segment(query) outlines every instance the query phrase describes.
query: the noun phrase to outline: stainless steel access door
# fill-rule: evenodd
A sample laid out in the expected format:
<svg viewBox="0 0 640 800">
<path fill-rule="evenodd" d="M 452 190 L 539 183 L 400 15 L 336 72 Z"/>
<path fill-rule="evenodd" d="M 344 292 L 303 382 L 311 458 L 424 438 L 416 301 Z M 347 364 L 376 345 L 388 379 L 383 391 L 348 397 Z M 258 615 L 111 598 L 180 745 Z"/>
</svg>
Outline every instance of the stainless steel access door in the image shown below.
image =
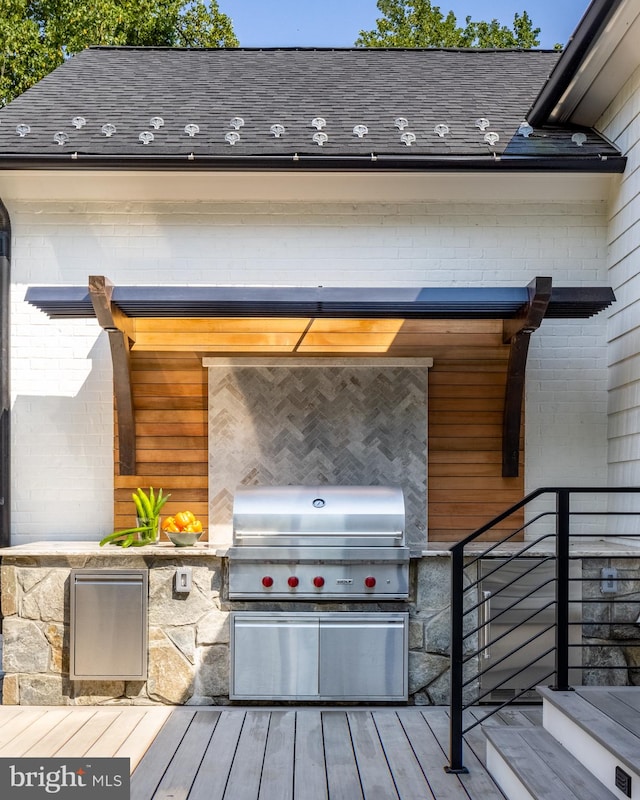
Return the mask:
<svg viewBox="0 0 640 800">
<path fill-rule="evenodd" d="M 373 702 L 384 700 L 406 701 L 408 690 L 408 613 L 290 612 L 231 612 L 231 699 L 298 700 L 365 700 Z"/>
<path fill-rule="evenodd" d="M 322 698 L 343 698 L 374 701 L 385 699 L 405 700 L 407 696 L 406 641 L 406 615 L 369 615 L 365 618 L 360 614 L 343 614 L 330 617 L 322 621 L 320 629 L 320 672 L 319 693 Z"/>
<path fill-rule="evenodd" d="M 481 578 L 479 600 L 483 602 L 480 608 L 480 623 L 485 619 L 489 623 L 480 633 L 480 646 L 489 645 L 480 656 L 479 670 L 490 670 L 480 677 L 481 694 L 491 689 L 491 695 L 483 698 L 484 702 L 503 702 L 531 686 L 551 681 L 550 674 L 555 670 L 555 605 L 555 561 L 523 557 L 508 562 L 502 559 L 482 559 L 480 566 Z M 581 591 L 579 583 L 570 583 L 570 619 L 574 621 L 580 618 L 579 600 Z M 540 702 L 540 696 L 533 689 L 520 696 L 518 700 Z M 581 634 L 578 626 L 572 625 L 570 629 L 570 642 L 579 643 Z M 571 561 L 570 575 L 577 578 L 581 568 L 580 561 Z M 571 684 L 581 684 L 579 669 L 570 671 Z M 580 652 L 570 651 L 570 663 L 576 663 Z"/>
<path fill-rule="evenodd" d="M 318 663 L 319 623 L 316 615 L 274 613 L 274 614 L 232 612 L 232 638 L 231 645 L 232 661 L 230 698 L 272 699 L 279 698 L 316 699 L 318 690 Z"/>
<path fill-rule="evenodd" d="M 71 571 L 70 598 L 70 680 L 102 680 L 109 679 L 132 680 L 145 680 L 147 676 L 147 662 L 148 630 L 147 619 L 148 575 L 147 570 L 111 570 L 75 569 Z"/>
</svg>

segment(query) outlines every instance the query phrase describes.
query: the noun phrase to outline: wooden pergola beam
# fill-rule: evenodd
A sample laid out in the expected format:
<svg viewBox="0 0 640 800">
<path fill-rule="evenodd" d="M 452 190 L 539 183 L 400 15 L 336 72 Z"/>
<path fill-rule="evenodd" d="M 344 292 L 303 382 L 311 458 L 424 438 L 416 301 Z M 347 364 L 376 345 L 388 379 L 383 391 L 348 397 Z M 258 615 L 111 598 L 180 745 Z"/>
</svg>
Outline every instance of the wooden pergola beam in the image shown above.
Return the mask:
<svg viewBox="0 0 640 800">
<path fill-rule="evenodd" d="M 503 341 L 510 344 L 503 414 L 502 451 L 502 477 L 518 477 L 522 410 L 524 398 L 527 356 L 531 334 L 539 327 L 546 313 L 551 298 L 552 282 L 551 277 L 537 277 L 527 287 L 529 298 L 528 302 L 515 317 L 504 321 L 503 326 Z"/>
<path fill-rule="evenodd" d="M 130 341 L 132 330 L 129 318 L 112 305 L 113 284 L 103 276 L 89 276 L 89 293 L 97 320 L 108 336 L 113 368 L 114 391 L 117 413 L 119 452 L 119 470 L 121 475 L 136 475 L 136 439 L 130 363 Z"/>
</svg>

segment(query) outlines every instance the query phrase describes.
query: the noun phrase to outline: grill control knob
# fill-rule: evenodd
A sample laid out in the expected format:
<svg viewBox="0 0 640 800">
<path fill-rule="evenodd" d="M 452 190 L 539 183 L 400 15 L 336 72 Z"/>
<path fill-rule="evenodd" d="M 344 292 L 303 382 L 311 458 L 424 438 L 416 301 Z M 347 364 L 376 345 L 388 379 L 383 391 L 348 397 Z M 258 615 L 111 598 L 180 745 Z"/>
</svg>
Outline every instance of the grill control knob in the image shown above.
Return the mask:
<svg viewBox="0 0 640 800">
<path fill-rule="evenodd" d="M 298 577 L 294 576 L 290 576 L 288 579 L 287 584 L 288 582 L 289 587 L 294 588 L 298 586 L 299 585 L 299 581 Z"/>
<path fill-rule="evenodd" d="M 315 587 L 320 588 L 324 585 L 325 581 L 323 577 L 321 576 L 317 576 L 313 578 L 313 584 Z"/>
<path fill-rule="evenodd" d="M 372 576 L 369 576 L 364 579 L 364 583 L 367 588 L 371 588 L 375 587 L 376 583 L 376 579 Z"/>
<path fill-rule="evenodd" d="M 262 579 L 262 584 L 265 588 L 269 588 L 273 586 L 273 578 L 270 576 L 264 576 Z"/>
</svg>

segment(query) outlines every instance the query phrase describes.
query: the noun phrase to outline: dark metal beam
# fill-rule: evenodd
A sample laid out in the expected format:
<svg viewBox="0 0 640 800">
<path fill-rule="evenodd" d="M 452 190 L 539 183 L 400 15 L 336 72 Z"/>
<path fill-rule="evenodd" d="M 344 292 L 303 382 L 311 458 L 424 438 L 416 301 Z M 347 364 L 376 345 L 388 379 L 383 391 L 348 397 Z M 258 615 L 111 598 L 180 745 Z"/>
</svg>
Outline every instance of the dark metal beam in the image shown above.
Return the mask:
<svg viewBox="0 0 640 800">
<path fill-rule="evenodd" d="M 517 477 L 519 473 L 519 464 L 521 421 L 525 387 L 526 367 L 530 338 L 531 334 L 539 327 L 546 313 L 551 298 L 552 282 L 551 277 L 537 277 L 527 287 L 529 300 L 516 317 L 503 322 L 503 341 L 510 344 L 503 414 L 502 453 L 502 477 Z"/>
<path fill-rule="evenodd" d="M 144 285 L 114 287 L 111 302 L 112 311 L 121 310 L 128 325 L 133 318 L 185 317 L 192 318 L 243 317 L 349 318 L 438 319 L 517 319 L 521 325 L 522 308 L 526 308 L 531 296 L 527 286 L 496 287 L 484 286 L 422 287 L 370 287 L 212 286 Z M 95 314 L 86 286 L 32 286 L 27 291 L 26 300 L 52 318 L 93 318 Z M 616 299 L 610 287 L 554 287 L 546 314 L 546 318 L 587 319 L 608 307 Z"/>
<path fill-rule="evenodd" d="M 113 376 L 118 426 L 119 458 L 120 475 L 132 475 L 136 473 L 136 447 L 135 418 L 132 394 L 130 362 L 130 327 L 127 333 L 127 318 L 112 305 L 113 284 L 103 276 L 89 276 L 89 292 L 97 320 L 108 335 L 113 367 Z"/>
</svg>

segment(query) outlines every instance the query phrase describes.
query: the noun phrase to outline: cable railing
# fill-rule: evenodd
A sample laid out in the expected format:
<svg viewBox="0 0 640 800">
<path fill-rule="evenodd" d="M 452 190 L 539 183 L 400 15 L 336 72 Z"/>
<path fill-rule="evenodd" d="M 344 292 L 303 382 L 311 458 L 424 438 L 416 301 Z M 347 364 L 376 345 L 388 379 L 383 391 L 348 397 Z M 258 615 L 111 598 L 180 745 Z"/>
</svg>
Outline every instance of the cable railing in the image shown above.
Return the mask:
<svg viewBox="0 0 640 800">
<path fill-rule="evenodd" d="M 630 628 L 640 622 L 640 574 L 618 576 L 614 567 L 586 576 L 582 570 L 582 558 L 604 558 L 602 545 L 589 552 L 588 543 L 594 539 L 623 542 L 634 536 L 640 543 L 640 527 L 618 531 L 611 521 L 628 518 L 640 519 L 640 510 L 589 507 L 593 503 L 619 495 L 640 495 L 640 487 L 555 487 L 537 489 L 451 548 L 451 638 L 450 743 L 448 773 L 467 772 L 463 759 L 464 737 L 469 731 L 509 704 L 534 698 L 536 687 L 550 681 L 553 690 L 569 690 L 573 682 L 602 682 L 602 674 L 637 668 L 637 681 L 640 685 L 640 629 Z M 605 664 L 601 658 L 587 655 L 610 645 L 586 641 L 592 633 L 604 630 L 608 626 L 629 626 L 624 648 L 637 648 L 637 656 L 617 664 Z M 481 540 L 502 525 L 512 526 L 497 542 Z M 603 609 L 614 607 L 623 604 L 623 617 L 606 618 Z M 483 703 L 486 715 L 465 715 L 465 710 Z M 571 509 L 579 497 L 583 507 Z M 552 500 L 551 508 L 535 508 Z M 580 541 L 580 554 L 573 546 Z M 596 581 L 599 591 L 589 588 Z"/>
</svg>

